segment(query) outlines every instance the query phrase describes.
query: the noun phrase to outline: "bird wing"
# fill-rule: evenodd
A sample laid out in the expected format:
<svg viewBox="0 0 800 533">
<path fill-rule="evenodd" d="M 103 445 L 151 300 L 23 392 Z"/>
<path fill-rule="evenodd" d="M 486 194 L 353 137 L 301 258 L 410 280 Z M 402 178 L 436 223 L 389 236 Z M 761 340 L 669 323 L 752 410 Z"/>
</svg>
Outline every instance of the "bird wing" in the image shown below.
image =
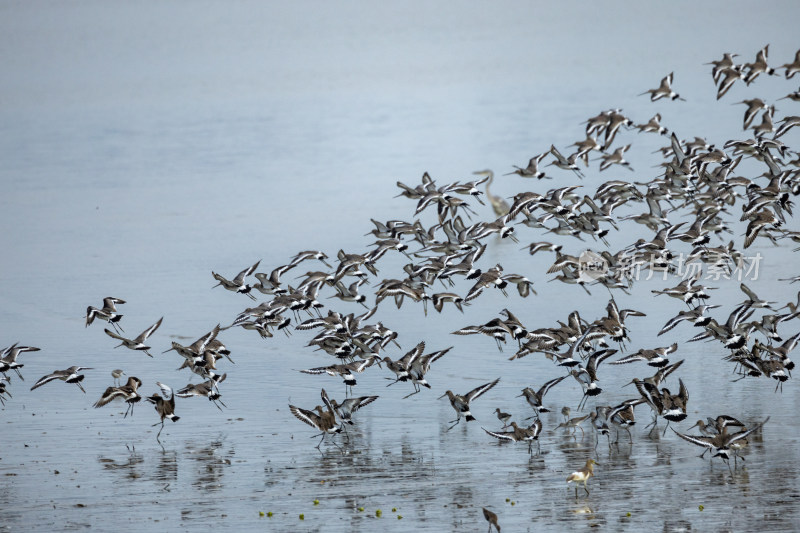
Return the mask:
<svg viewBox="0 0 800 533">
<path fill-rule="evenodd" d="M 319 417 L 315 413 L 311 411 L 294 406 L 290 404 L 289 406 L 290 410 L 298 419 L 311 426 L 317 429 L 318 425 L 317 421 Z"/>
<path fill-rule="evenodd" d="M 105 333 L 111 337 L 121 341 L 126 342 L 130 340 L 124 337 L 123 337 L 108 329 L 104 329 Z"/>
<path fill-rule="evenodd" d="M 352 398 L 348 399 L 343 402 L 342 406 L 347 405 L 346 409 L 351 413 L 355 412 L 359 409 L 373 402 L 379 398 L 378 396 L 364 396 L 366 397 Z"/>
<path fill-rule="evenodd" d="M 108 387 L 104 392 L 101 397 L 92 407 L 98 408 L 103 406 L 109 403 L 119 396 L 124 396 L 125 394 L 120 388 L 114 387 Z"/>
<path fill-rule="evenodd" d="M 258 262 L 246 269 L 237 274 L 237 275 L 232 282 L 238 285 L 244 285 L 244 279 L 248 276 L 253 273 L 260 263 L 260 259 Z"/>
<path fill-rule="evenodd" d="M 469 402 L 477 398 L 495 386 L 499 382 L 500 377 L 492 382 L 482 385 L 472 390 L 465 395 L 464 396 L 468 402 Z"/>
<path fill-rule="evenodd" d="M 332 412 L 336 412 L 333 404 L 329 398 L 324 388 L 322 389 L 321 390 L 321 399 L 326 407 Z"/>
<path fill-rule="evenodd" d="M 516 439 L 513 432 L 503 431 L 505 432 L 493 432 L 482 428 L 487 434 L 496 438 L 500 440 L 512 441 L 516 441 Z"/>
<path fill-rule="evenodd" d="M 159 328 L 163 320 L 162 316 L 157 322 L 148 328 L 139 335 L 135 340 L 138 343 L 142 343 L 154 332 Z"/>
<path fill-rule="evenodd" d="M 167 385 L 164 384 L 160 382 L 156 382 L 157 386 L 161 389 L 162 393 L 165 397 L 165 399 L 169 397 L 172 397 L 173 393 L 172 389 Z"/>
<path fill-rule="evenodd" d="M 768 416 L 764 421 L 758 424 L 749 430 L 740 432 L 732 435 L 728 437 L 725 441 L 725 445 L 728 446 L 733 443 L 737 441 L 745 438 L 752 433 L 758 430 L 768 421 L 769 421 L 770 417 Z"/>
<path fill-rule="evenodd" d="M 679 395 L 683 401 L 685 406 L 689 399 L 689 394 L 688 390 L 682 380 L 683 379 L 679 379 Z"/>
<path fill-rule="evenodd" d="M 686 435 L 678 432 L 671 428 L 670 429 L 677 435 L 681 438 L 693 444 L 711 449 L 715 448 L 711 441 L 713 437 L 700 436 L 696 436 Z"/>
<path fill-rule="evenodd" d="M 320 374 L 327 373 L 332 376 L 335 376 L 337 373 L 335 369 L 337 365 L 333 365 L 335 366 L 322 367 L 300 370 L 302 373 L 318 375 Z"/>
<path fill-rule="evenodd" d="M 56 371 L 52 373 L 47 375 L 46 375 L 41 378 L 32 386 L 31 391 L 47 383 L 56 379 L 62 379 L 65 375 L 65 371 Z"/>
<path fill-rule="evenodd" d="M 548 392 L 550 388 L 557 384 L 567 377 L 567 375 L 557 378 L 553 379 L 545 383 L 539 390 L 537 394 L 541 399 Z"/>
</svg>

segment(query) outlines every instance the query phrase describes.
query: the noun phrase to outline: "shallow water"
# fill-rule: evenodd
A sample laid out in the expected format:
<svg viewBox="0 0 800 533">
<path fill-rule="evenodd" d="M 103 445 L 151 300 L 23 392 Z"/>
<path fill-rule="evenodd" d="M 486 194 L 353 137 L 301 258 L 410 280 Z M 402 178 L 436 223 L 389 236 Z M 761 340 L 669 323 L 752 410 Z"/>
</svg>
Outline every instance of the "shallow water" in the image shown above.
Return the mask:
<svg viewBox="0 0 800 533">
<path fill-rule="evenodd" d="M 429 350 L 455 346 L 427 376 L 433 388 L 404 400 L 410 385 L 387 386 L 388 370 L 372 368 L 358 377 L 355 395 L 379 394 L 381 398 L 357 414 L 348 438 L 315 450 L 312 429 L 292 417 L 287 405 L 316 406 L 321 386 L 340 400 L 345 389 L 338 377 L 301 375 L 297 370 L 330 364 L 331 358 L 304 346 L 314 333 L 298 331 L 268 339 L 234 328 L 221 335 L 236 364 L 226 363 L 222 412 L 202 398 L 178 399 L 179 423 L 168 423 L 157 443 L 153 406 L 141 403 L 127 419 L 118 404 L 92 409 L 116 367 L 142 379 L 146 395 L 156 392 L 156 380 L 178 388 L 193 380 L 174 354 L 160 354 L 175 340 L 187 344 L 220 323 L 229 324 L 251 301 L 213 286 L 210 270 L 230 276 L 258 260 L 266 273 L 302 250 L 364 252 L 371 243 L 369 218 L 411 220 L 415 204 L 395 196 L 397 179 L 413 186 L 425 170 L 441 183 L 472 179 L 471 171 L 489 167 L 501 174 L 554 144 L 562 148 L 583 137 L 582 121 L 602 110 L 619 106 L 638 123 L 659 112 L 680 137 L 704 136 L 717 144 L 749 135 L 740 131 L 743 107 L 728 104 L 756 95 L 773 100 L 797 88 L 796 82 L 761 77 L 750 88 L 736 87 L 717 104 L 707 62 L 733 50 L 749 61 L 768 42 L 771 63 L 789 62 L 798 46 L 793 28 L 799 9 L 794 3 L 773 3 L 755 14 L 743 3 L 665 7 L 620 3 L 572 12 L 555 6 L 447 4 L 386 7 L 305 3 L 279 8 L 248 1 L 225 7 L 180 2 L 134 9 L 94 2 L 49 5 L 7 2 L 0 5 L 0 51 L 8 74 L 0 80 L 0 215 L 4 256 L 0 286 L 0 347 L 17 342 L 42 348 L 22 355 L 24 384 L 11 372 L 10 398 L 0 412 L 0 527 L 8 530 L 107 529 L 148 523 L 157 530 L 201 528 L 354 531 L 405 530 L 484 530 L 481 507 L 492 508 L 507 531 L 601 526 L 631 532 L 655 525 L 666 530 L 792 530 L 800 517 L 795 385 L 790 379 L 779 394 L 765 378 L 730 383 L 735 377 L 717 344 L 685 343 L 696 332 L 682 324 L 663 338 L 655 335 L 681 303 L 650 295 L 675 280 L 639 280 L 630 296 L 615 294 L 621 308 L 642 309 L 648 316 L 629 319 L 631 351 L 680 342 L 672 360 L 686 359 L 679 373 L 691 393 L 689 419 L 675 426 L 685 432 L 696 419 L 726 413 L 751 423 L 772 417 L 733 474 L 722 462 L 697 459 L 700 450 L 669 432 L 646 435 L 647 408 L 638 407 L 632 446 L 623 434 L 619 447 L 557 430 L 561 405 L 577 408 L 581 387 L 570 378 L 549 391 L 540 452 L 529 455 L 525 445 L 499 444 L 480 429 L 497 429 L 495 407 L 525 418 L 531 410 L 517 394 L 564 373 L 539 354 L 511 362 L 512 342 L 500 353 L 490 338 L 451 336 L 459 327 L 486 322 L 507 306 L 531 329 L 554 325 L 575 308 L 589 321 L 604 314 L 608 292 L 547 282 L 550 258 L 517 250 L 542 235 L 520 226 L 520 245 L 491 239 L 481 264 L 526 274 L 539 294 L 525 299 L 488 290 L 461 314 L 448 306 L 441 315 L 406 303 L 399 311 L 385 301 L 374 318 L 400 333 L 387 353 L 395 359 L 423 339 Z M 164 323 L 151 339 L 154 358 L 117 348 L 102 332 L 105 322 L 84 328 L 84 309 L 110 295 L 125 299 L 123 326 L 133 336 L 164 315 Z M 797 274 L 790 244 L 777 248 L 760 239 L 748 251 L 763 253 L 758 279 L 746 281 L 762 298 L 794 302 L 795 288 L 775 280 Z M 635 172 L 592 170 L 581 184 L 589 191 L 608 179 L 650 180 L 659 172 L 654 154 L 664 137 L 620 133 Z M 472 405 L 477 421 L 446 431 L 454 411 L 440 395 L 448 388 L 461 393 L 500 376 L 500 383 Z M 651 373 L 635 364 L 600 368 L 604 392 L 596 402 L 612 404 L 637 395 L 625 382 Z M 30 392 L 38 376 L 73 365 L 87 366 L 84 393 L 59 381 Z M 671 71 L 685 102 L 653 103 L 638 95 Z M 588 496 L 565 486 L 564 479 L 592 456 L 599 462 Z M 719 281 L 713 296 L 722 316 L 743 298 L 737 281 Z M 557 182 L 534 183 L 510 176 L 492 185 L 505 198 L 525 190 L 547 191 Z M 630 222 L 609 239 L 614 250 L 648 234 Z M 390 252 L 378 265 L 382 277 L 399 277 L 406 258 Z M 324 299 L 323 303 L 343 312 L 359 312 L 360 305 Z M 603 245 L 564 241 L 568 254 Z M 287 279 L 325 266 L 309 262 L 288 273 Z M 491 218 L 490 207 L 473 205 L 485 221 Z M 798 114 L 784 99 L 778 114 Z M 783 140 L 796 147 L 800 142 L 794 130 Z M 744 162 L 743 175 L 764 170 Z M 435 216 L 427 212 L 420 218 L 428 228 Z M 575 177 L 558 172 L 564 186 Z"/>
</svg>

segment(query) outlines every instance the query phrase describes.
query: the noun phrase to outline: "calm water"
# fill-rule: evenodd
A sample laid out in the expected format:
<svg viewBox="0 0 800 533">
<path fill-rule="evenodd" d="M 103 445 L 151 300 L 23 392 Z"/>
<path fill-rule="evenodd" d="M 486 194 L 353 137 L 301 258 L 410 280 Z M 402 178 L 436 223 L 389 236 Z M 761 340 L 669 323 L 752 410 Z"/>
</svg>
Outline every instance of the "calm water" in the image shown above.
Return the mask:
<svg viewBox="0 0 800 533">
<path fill-rule="evenodd" d="M 433 388 L 405 400 L 405 383 L 386 388 L 388 371 L 374 368 L 359 376 L 355 394 L 381 397 L 358 414 L 344 453 L 329 445 L 317 452 L 312 430 L 292 417 L 287 405 L 316 406 L 321 386 L 341 400 L 345 389 L 337 377 L 300 375 L 299 369 L 328 365 L 332 359 L 305 346 L 314 334 L 299 331 L 265 340 L 238 328 L 220 335 L 235 359 L 222 390 L 227 409 L 219 411 L 202 398 L 178 399 L 179 422 L 165 427 L 158 445 L 152 405 L 140 404 L 131 419 L 115 404 L 96 410 L 90 406 L 112 381 L 110 370 L 121 367 L 144 382 L 143 393 L 154 394 L 157 380 L 178 388 L 193 380 L 174 354 L 161 354 L 174 339 L 187 344 L 217 325 L 230 323 L 251 301 L 213 286 L 211 270 L 230 276 L 258 260 L 266 273 L 302 250 L 364 252 L 371 243 L 369 218 L 411 220 L 415 204 L 397 195 L 396 180 L 415 186 L 425 170 L 441 183 L 470 179 L 478 168 L 506 172 L 555 144 L 561 148 L 583 138 L 583 120 L 617 106 L 639 124 L 661 111 L 663 123 L 684 138 L 700 135 L 717 144 L 742 137 L 740 99 L 758 96 L 771 101 L 797 89 L 797 81 L 763 77 L 716 102 L 708 62 L 732 51 L 748 62 L 769 42 L 771 64 L 789 63 L 799 45 L 794 27 L 800 11 L 795 3 L 772 3 L 756 14 L 746 2 L 647 6 L 623 2 L 571 11 L 562 6 L 403 3 L 402 8 L 308 2 L 280 8 L 256 2 L 109 6 L 106 2 L 42 3 L 1 2 L 0 49 L 5 74 L 0 80 L 0 211 L 3 257 L 0 273 L 0 347 L 17 342 L 42 348 L 22 356 L 24 384 L 12 373 L 11 398 L 0 411 L 0 528 L 11 530 L 100 529 L 147 525 L 155 530 L 200 528 L 351 531 L 397 530 L 484 530 L 483 505 L 496 511 L 505 531 L 601 526 L 616 530 L 709 530 L 794 529 L 800 515 L 797 387 L 789 380 L 780 394 L 765 378 L 737 382 L 719 344 L 685 343 L 696 332 L 684 324 L 663 338 L 655 335 L 681 304 L 649 293 L 677 282 L 641 279 L 630 296 L 616 295 L 621 307 L 643 310 L 648 316 L 630 319 L 630 351 L 680 342 L 673 360 L 687 360 L 679 372 L 691 394 L 689 419 L 677 427 L 685 432 L 696 419 L 726 413 L 751 423 L 772 416 L 733 476 L 721 462 L 697 459 L 699 449 L 671 434 L 646 436 L 647 409 L 639 407 L 633 445 L 595 446 L 594 434 L 572 438 L 556 429 L 561 405 L 577 406 L 581 387 L 570 378 L 548 393 L 540 454 L 529 455 L 525 446 L 500 445 L 480 428 L 498 428 L 493 412 L 497 406 L 521 419 L 531 414 L 519 391 L 563 374 L 540 354 L 509 362 L 513 344 L 500 353 L 490 338 L 449 335 L 463 326 L 486 322 L 507 306 L 531 329 L 553 326 L 575 308 L 589 321 L 605 314 L 608 292 L 547 282 L 551 257 L 526 255 L 518 247 L 541 238 L 540 232 L 520 227 L 520 245 L 491 239 L 481 264 L 526 274 L 539 294 L 528 299 L 487 291 L 461 314 L 451 308 L 427 315 L 408 302 L 398 311 L 387 299 L 374 317 L 398 332 L 401 346 L 386 352 L 395 359 L 423 339 L 430 350 L 455 346 L 428 374 Z M 84 328 L 85 309 L 109 295 L 124 298 L 122 327 L 133 336 L 164 315 L 164 325 L 150 338 L 155 358 L 118 348 L 102 331 L 103 323 Z M 795 288 L 775 280 L 798 274 L 790 246 L 778 248 L 761 239 L 748 249 L 763 255 L 758 278 L 747 283 L 767 300 L 794 301 Z M 628 131 L 616 143 L 634 143 L 627 156 L 636 172 L 591 170 L 582 184 L 589 192 L 608 179 L 647 181 L 658 175 L 656 150 L 666 139 Z M 478 421 L 446 431 L 454 411 L 440 395 L 447 389 L 462 393 L 500 376 L 500 384 L 472 405 Z M 636 364 L 601 368 L 604 404 L 637 396 L 622 384 L 650 373 Z M 555 170 L 559 182 L 531 183 L 511 175 L 494 184 L 493 191 L 504 196 L 574 183 L 574 176 Z M 37 377 L 73 365 L 87 366 L 86 393 L 57 381 L 30 392 Z M 591 456 L 599 462 L 589 496 L 566 489 L 564 479 Z M 671 71 L 684 102 L 652 102 L 638 95 Z M 743 296 L 736 281 L 719 281 L 713 299 L 724 316 Z M 629 221 L 610 240 L 614 251 L 649 233 Z M 391 252 L 378 263 L 381 278 L 400 277 L 405 258 Z M 603 245 L 564 240 L 568 254 Z M 358 312 L 360 305 L 323 299 L 336 310 Z M 782 100 L 777 116 L 797 114 L 797 104 Z M 288 279 L 325 265 L 306 263 L 286 275 Z M 737 171 L 753 176 L 764 170 L 745 161 Z M 489 207 L 474 205 L 484 221 L 493 218 Z M 798 147 L 798 132 L 781 139 Z"/>
</svg>

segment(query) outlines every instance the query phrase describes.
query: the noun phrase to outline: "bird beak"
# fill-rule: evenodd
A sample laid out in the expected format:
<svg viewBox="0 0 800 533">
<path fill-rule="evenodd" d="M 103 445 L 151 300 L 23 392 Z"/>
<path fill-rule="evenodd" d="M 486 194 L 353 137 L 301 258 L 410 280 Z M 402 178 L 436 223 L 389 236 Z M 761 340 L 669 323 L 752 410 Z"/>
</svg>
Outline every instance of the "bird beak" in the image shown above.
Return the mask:
<svg viewBox="0 0 800 533">
<path fill-rule="evenodd" d="M 438 399 L 444 398 L 446 395 L 446 393 L 437 398 Z"/>
</svg>

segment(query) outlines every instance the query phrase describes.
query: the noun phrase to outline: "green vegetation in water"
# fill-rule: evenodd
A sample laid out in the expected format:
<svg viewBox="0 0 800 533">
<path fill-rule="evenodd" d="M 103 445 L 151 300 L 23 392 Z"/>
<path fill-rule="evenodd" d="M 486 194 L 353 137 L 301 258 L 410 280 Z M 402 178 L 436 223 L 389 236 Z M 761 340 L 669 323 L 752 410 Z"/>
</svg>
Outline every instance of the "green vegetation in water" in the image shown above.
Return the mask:
<svg viewBox="0 0 800 533">
<path fill-rule="evenodd" d="M 300 514 L 299 517 L 300 520 L 304 520 L 304 514 Z"/>
<path fill-rule="evenodd" d="M 317 499 L 313 500 L 313 505 L 317 506 L 318 504 L 319 506 L 319 501 L 320 500 Z"/>
<path fill-rule="evenodd" d="M 704 506 L 702 504 L 698 506 L 699 511 L 703 511 L 704 510 Z"/>
<path fill-rule="evenodd" d="M 375 513 L 375 516 L 379 518 L 382 516 L 382 511 L 379 509 L 377 509 Z"/>
</svg>

